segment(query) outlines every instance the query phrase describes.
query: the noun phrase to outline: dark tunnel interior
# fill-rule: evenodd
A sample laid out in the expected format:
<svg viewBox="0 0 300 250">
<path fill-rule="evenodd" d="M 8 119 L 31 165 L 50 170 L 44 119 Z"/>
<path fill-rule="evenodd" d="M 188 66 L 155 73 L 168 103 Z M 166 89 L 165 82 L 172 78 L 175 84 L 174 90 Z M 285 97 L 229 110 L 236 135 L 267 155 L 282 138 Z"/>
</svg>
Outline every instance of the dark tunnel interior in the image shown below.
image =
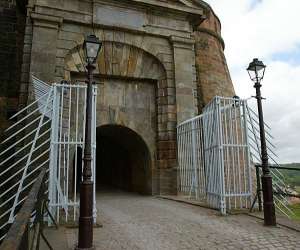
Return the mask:
<svg viewBox="0 0 300 250">
<path fill-rule="evenodd" d="M 143 194 L 151 194 L 151 184 L 150 157 L 148 149 L 142 138 L 135 132 L 125 127 L 114 125 L 105 125 L 97 128 L 97 134 L 96 173 L 96 177 L 97 191 L 105 188 L 116 189 Z"/>
</svg>

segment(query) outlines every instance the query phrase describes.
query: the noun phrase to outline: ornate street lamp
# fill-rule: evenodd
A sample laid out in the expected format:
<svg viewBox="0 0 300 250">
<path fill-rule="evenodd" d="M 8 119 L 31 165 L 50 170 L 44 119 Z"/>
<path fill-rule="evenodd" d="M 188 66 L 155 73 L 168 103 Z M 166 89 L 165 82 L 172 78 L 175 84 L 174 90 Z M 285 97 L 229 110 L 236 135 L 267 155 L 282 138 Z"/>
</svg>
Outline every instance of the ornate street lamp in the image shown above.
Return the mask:
<svg viewBox="0 0 300 250">
<path fill-rule="evenodd" d="M 91 165 L 92 158 L 91 149 L 91 136 L 92 114 L 93 82 L 93 72 L 95 68 L 94 64 L 97 58 L 99 52 L 101 48 L 102 44 L 99 40 L 95 35 L 88 35 L 83 44 L 84 53 L 85 53 L 87 65 L 86 67 L 88 80 L 86 81 L 87 85 L 86 121 L 85 134 L 85 138 L 84 159 L 83 157 L 84 164 L 83 168 L 82 181 L 80 187 L 80 207 L 79 224 L 78 243 L 77 250 L 90 249 L 94 249 L 93 246 L 93 185 Z"/>
<path fill-rule="evenodd" d="M 249 64 L 247 70 L 251 79 L 255 83 L 254 87 L 256 90 L 256 96 L 258 109 L 259 123 L 260 130 L 261 152 L 262 169 L 263 173 L 262 178 L 261 176 L 263 195 L 264 219 L 264 224 L 267 226 L 276 226 L 276 221 L 275 208 L 273 199 L 272 178 L 270 172 L 268 161 L 268 156 L 266 142 L 264 126 L 263 112 L 262 107 L 262 101 L 261 93 L 260 89 L 262 85 L 260 83 L 264 76 L 266 66 L 256 58 Z"/>
</svg>

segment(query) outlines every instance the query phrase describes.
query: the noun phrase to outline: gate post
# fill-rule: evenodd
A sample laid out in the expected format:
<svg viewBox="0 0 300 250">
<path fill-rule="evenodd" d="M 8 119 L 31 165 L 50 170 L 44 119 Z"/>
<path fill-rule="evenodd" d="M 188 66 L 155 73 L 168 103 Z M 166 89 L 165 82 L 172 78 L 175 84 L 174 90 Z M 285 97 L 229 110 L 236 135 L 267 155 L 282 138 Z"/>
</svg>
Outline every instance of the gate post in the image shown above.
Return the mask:
<svg viewBox="0 0 300 250">
<path fill-rule="evenodd" d="M 220 180 L 219 187 L 220 206 L 220 210 L 223 215 L 227 214 L 226 213 L 226 205 L 225 188 L 224 167 L 224 162 L 223 157 L 224 153 L 223 148 L 223 143 L 222 122 L 222 117 L 220 105 L 221 101 L 219 96 L 215 97 L 215 103 L 217 111 L 216 113 L 217 131 L 218 154 L 218 164 L 219 182 Z"/>
<path fill-rule="evenodd" d="M 57 203 L 56 202 L 56 194 L 55 181 L 57 174 L 57 153 L 58 147 L 57 149 L 58 135 L 58 122 L 59 124 L 58 116 L 59 112 L 57 112 L 59 108 L 60 99 L 57 91 L 57 87 L 56 84 L 53 84 L 53 102 L 52 107 L 53 113 L 52 111 L 51 132 L 51 141 L 50 152 L 49 173 L 48 195 L 49 203 L 49 210 L 52 215 L 55 216 L 55 209 L 53 209 L 53 204 Z M 52 221 L 50 217 L 48 215 L 48 225 L 50 225 Z"/>
</svg>

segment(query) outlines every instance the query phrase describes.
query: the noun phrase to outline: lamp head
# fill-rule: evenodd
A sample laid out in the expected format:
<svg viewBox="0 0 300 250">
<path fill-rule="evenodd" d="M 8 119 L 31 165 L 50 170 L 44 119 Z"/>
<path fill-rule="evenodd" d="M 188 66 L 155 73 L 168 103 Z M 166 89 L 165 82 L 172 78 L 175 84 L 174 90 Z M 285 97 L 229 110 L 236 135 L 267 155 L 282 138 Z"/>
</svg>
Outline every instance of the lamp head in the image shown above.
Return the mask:
<svg viewBox="0 0 300 250">
<path fill-rule="evenodd" d="M 260 61 L 256 58 L 254 58 L 252 62 L 249 65 L 247 69 L 249 76 L 251 80 L 257 83 L 261 83 L 259 82 L 263 79 L 265 72 L 265 70 L 266 66 L 262 63 L 264 62 Z"/>
<path fill-rule="evenodd" d="M 99 40 L 95 35 L 88 35 L 85 39 L 83 44 L 83 48 L 85 55 L 86 60 L 88 64 L 94 64 L 97 58 L 99 51 L 101 50 L 102 44 Z"/>
</svg>

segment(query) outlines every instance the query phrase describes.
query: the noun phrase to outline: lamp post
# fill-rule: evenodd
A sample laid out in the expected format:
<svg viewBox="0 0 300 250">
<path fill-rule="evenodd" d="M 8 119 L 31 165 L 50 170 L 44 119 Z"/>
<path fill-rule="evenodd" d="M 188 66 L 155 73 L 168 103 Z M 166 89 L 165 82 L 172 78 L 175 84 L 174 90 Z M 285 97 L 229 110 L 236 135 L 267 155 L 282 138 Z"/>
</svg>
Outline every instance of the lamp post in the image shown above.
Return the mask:
<svg viewBox="0 0 300 250">
<path fill-rule="evenodd" d="M 95 68 L 94 64 L 102 45 L 98 38 L 94 35 L 90 35 L 86 37 L 83 45 L 83 49 L 85 54 L 87 65 L 86 67 L 87 71 L 87 76 L 88 78 L 86 82 L 87 84 L 86 113 L 85 136 L 84 159 L 83 157 L 84 164 L 83 168 L 82 181 L 80 187 L 80 208 L 79 223 L 78 244 L 76 248 L 78 250 L 82 250 L 93 249 L 93 185 L 91 165 L 92 158 L 91 149 L 91 143 L 92 109 L 93 87 L 93 72 Z"/>
<path fill-rule="evenodd" d="M 259 121 L 260 134 L 261 148 L 261 154 L 262 168 L 263 174 L 261 178 L 262 183 L 263 197 L 264 219 L 264 224 L 267 226 L 276 226 L 276 221 L 275 208 L 273 199 L 272 178 L 270 172 L 268 161 L 268 156 L 266 142 L 264 126 L 263 112 L 262 107 L 262 98 L 260 89 L 262 85 L 260 83 L 264 76 L 266 66 L 256 58 L 249 64 L 247 70 L 251 80 L 255 83 L 254 87 L 256 90 L 256 95 L 258 111 Z"/>
</svg>

